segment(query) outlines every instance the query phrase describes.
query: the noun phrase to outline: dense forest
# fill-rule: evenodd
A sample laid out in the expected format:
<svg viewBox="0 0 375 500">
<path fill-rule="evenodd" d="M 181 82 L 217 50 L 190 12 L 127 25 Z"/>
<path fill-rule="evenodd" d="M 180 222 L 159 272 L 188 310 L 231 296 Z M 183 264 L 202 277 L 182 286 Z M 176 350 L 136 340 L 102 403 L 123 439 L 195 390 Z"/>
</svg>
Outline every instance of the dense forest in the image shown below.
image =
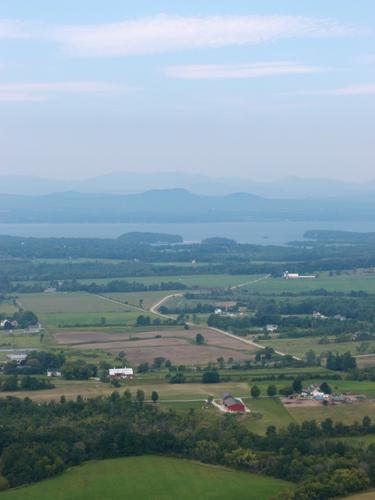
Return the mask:
<svg viewBox="0 0 375 500">
<path fill-rule="evenodd" d="M 359 436 L 375 432 L 375 426 L 369 417 L 363 418 L 362 422 L 348 425 L 326 419 L 320 425 L 313 421 L 289 425 L 287 429 L 279 430 L 270 425 L 265 436 L 255 435 L 249 431 L 233 416 L 207 418 L 203 413 L 192 410 L 188 413 L 161 410 L 154 404 L 144 403 L 145 395 L 140 389 L 134 397 L 128 390 L 122 394 L 115 392 L 110 396 L 84 400 L 79 395 L 75 401 L 67 401 L 63 396 L 59 402 L 34 403 L 28 398 L 23 400 L 12 397 L 0 400 L 0 435 L 1 471 L 0 484 L 2 488 L 17 486 L 59 474 L 68 467 L 79 464 L 86 460 L 146 454 L 156 454 L 188 458 L 214 464 L 223 464 L 233 468 L 265 474 L 297 483 L 297 488 L 281 498 L 299 500 L 328 499 L 363 490 L 375 485 L 375 446 L 371 445 L 366 448 L 353 447 L 335 439 L 343 436 Z"/>
</svg>

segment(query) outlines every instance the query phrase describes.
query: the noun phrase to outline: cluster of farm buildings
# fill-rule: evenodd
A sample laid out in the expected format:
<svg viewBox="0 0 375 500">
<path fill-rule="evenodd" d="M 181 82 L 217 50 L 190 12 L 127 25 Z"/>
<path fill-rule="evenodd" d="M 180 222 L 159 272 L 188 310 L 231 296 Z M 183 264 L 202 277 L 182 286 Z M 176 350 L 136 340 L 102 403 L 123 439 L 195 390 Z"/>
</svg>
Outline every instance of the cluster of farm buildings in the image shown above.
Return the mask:
<svg viewBox="0 0 375 500">
<path fill-rule="evenodd" d="M 305 388 L 304 388 L 300 394 L 295 395 L 287 397 L 282 399 L 283 404 L 290 405 L 302 404 L 306 403 L 337 404 L 341 404 L 346 403 L 351 404 L 362 401 L 366 398 L 360 395 L 345 394 L 339 393 L 334 393 L 328 394 L 322 391 L 319 385 L 313 384 Z"/>
</svg>

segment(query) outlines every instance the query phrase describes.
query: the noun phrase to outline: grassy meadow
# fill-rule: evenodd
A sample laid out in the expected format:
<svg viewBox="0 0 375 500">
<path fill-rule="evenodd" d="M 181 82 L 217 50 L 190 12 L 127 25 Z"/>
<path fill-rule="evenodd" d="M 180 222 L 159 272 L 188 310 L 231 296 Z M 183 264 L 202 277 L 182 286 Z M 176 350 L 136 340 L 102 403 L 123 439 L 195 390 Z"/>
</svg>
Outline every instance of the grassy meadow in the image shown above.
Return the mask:
<svg viewBox="0 0 375 500">
<path fill-rule="evenodd" d="M 24 294 L 20 295 L 19 300 L 24 308 L 34 311 L 38 316 L 45 327 L 50 328 L 54 328 L 68 326 L 121 325 L 125 326 L 134 324 L 137 318 L 141 313 L 128 305 L 114 302 L 108 298 L 82 292 L 60 292 L 58 293 L 38 293 Z M 150 316 L 154 316 L 146 311 L 143 315 Z"/>
<path fill-rule="evenodd" d="M 245 287 L 246 290 L 263 293 L 302 292 L 307 292 L 312 290 L 323 289 L 330 291 L 339 291 L 343 292 L 358 291 L 364 291 L 370 293 L 375 293 L 375 273 L 354 273 L 342 274 L 338 276 L 331 276 L 327 273 L 321 273 L 316 279 L 292 279 L 286 280 L 282 278 L 272 278 L 252 283 Z"/>
<path fill-rule="evenodd" d="M 290 483 L 269 477 L 231 470 L 218 466 L 213 466 L 181 459 L 152 456 L 142 456 L 89 462 L 83 465 L 75 467 L 56 477 L 36 484 L 0 493 L 0 500 L 112 500 L 128 498 L 162 500 L 177 498 L 187 500 L 199 498 L 226 499 L 266 500 L 282 491 L 292 487 Z"/>
</svg>

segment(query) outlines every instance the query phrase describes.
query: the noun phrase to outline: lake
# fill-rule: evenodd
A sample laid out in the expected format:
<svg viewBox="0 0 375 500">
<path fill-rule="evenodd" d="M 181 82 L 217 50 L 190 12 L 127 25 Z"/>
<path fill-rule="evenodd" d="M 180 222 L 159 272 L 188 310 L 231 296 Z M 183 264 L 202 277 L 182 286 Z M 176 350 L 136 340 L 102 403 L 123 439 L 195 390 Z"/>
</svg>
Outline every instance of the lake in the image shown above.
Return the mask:
<svg viewBox="0 0 375 500">
<path fill-rule="evenodd" d="M 188 242 L 198 242 L 205 238 L 217 236 L 231 238 L 243 243 L 266 244 L 284 244 L 293 240 L 301 240 L 305 231 L 318 229 L 354 231 L 359 232 L 375 232 L 375 221 L 326 222 L 318 221 L 281 221 L 279 222 L 252 222 L 198 223 L 171 223 L 147 224 L 143 223 L 105 224 L 0 224 L 0 234 L 17 236 L 50 237 L 86 237 L 115 238 L 124 233 L 133 231 L 167 233 L 180 235 Z"/>
</svg>

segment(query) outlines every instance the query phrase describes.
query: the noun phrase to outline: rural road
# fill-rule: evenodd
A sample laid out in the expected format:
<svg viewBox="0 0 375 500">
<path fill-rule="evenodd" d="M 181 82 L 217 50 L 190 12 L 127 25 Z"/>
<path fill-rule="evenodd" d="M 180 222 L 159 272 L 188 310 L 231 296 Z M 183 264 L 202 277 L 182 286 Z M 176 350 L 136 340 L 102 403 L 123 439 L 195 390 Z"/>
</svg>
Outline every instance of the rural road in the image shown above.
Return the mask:
<svg viewBox="0 0 375 500">
<path fill-rule="evenodd" d="M 234 339 L 241 342 L 256 348 L 261 349 L 265 349 L 266 347 L 253 341 L 235 335 L 223 330 L 214 327 L 206 326 L 204 328 Z M 163 318 L 171 319 L 172 317 L 158 312 L 159 307 L 165 302 L 174 297 L 180 297 L 184 295 L 181 293 L 176 293 L 174 294 L 170 294 L 164 297 L 155 304 L 149 309 L 150 312 Z M 236 288 L 267 279 L 271 276 L 269 275 L 265 276 L 256 280 L 231 287 L 231 289 Z M 275 353 L 281 356 L 285 356 L 289 353 L 280 352 L 282 351 L 275 350 Z M 195 323 L 190 322 L 186 322 L 189 326 L 194 327 L 198 327 Z M 302 359 L 296 356 L 291 356 L 296 360 L 300 360 Z"/>
</svg>

